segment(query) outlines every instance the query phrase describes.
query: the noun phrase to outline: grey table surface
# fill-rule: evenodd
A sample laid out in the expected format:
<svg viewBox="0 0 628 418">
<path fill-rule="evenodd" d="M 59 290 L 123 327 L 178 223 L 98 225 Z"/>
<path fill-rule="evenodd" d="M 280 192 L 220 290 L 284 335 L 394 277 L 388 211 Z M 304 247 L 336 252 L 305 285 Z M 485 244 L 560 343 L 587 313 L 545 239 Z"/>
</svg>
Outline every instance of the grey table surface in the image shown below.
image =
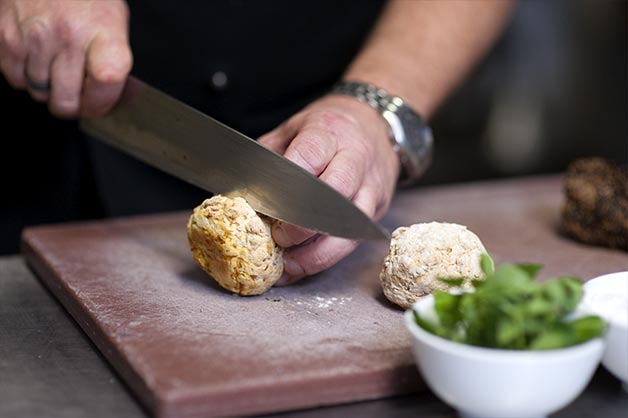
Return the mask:
<svg viewBox="0 0 628 418">
<path fill-rule="evenodd" d="M 147 417 L 146 413 L 91 342 L 65 310 L 31 272 L 20 255 L 0 257 L 0 417 Z M 426 391 L 418 394 L 399 397 L 276 414 L 271 416 L 297 418 L 328 417 L 455 417 L 456 413 L 432 394 Z M 552 417 L 625 417 L 628 411 L 628 396 L 621 388 L 619 381 L 600 368 L 583 394 L 575 401 Z"/>
</svg>

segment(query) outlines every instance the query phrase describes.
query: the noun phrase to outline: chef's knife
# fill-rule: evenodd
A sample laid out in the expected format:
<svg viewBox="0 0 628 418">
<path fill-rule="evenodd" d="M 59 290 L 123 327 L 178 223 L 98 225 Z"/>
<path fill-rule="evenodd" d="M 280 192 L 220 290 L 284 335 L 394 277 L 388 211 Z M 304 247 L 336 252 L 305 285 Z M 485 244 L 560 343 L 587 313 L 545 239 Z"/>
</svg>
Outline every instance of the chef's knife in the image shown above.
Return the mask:
<svg viewBox="0 0 628 418">
<path fill-rule="evenodd" d="M 373 239 L 388 238 L 388 233 L 347 199 L 323 182 L 284 157 L 265 148 L 255 141 L 133 77 L 129 77 L 120 100 L 113 110 L 103 117 L 81 119 L 81 128 L 90 135 L 172 175 L 213 193 L 231 193 L 243 197 L 258 212 L 280 220 L 326 234 L 353 239 Z"/>
</svg>

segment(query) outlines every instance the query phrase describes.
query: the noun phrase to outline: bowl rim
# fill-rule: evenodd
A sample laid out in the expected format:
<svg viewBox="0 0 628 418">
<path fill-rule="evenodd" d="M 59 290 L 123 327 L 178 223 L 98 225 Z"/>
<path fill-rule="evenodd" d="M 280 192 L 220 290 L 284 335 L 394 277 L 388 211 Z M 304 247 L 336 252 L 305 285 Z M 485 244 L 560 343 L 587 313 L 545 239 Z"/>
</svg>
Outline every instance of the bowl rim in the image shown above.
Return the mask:
<svg viewBox="0 0 628 418">
<path fill-rule="evenodd" d="M 607 279 L 613 276 L 622 276 L 628 275 L 628 270 L 624 270 L 626 271 L 620 271 L 602 274 L 591 278 L 586 280 L 583 284 L 583 286 L 587 286 L 588 284 L 593 282 L 598 279 Z"/>
<path fill-rule="evenodd" d="M 606 284 L 601 284 L 610 280 L 625 279 L 628 285 L 628 270 L 611 273 L 609 273 L 594 277 L 586 281 L 583 285 L 583 289 L 585 293 L 582 300 L 580 309 L 588 313 L 597 315 L 603 318 L 604 321 L 609 325 L 620 328 L 624 330 L 628 330 L 628 322 L 622 322 L 613 318 L 611 318 L 598 312 L 596 308 L 597 304 L 591 304 L 587 299 L 587 292 L 592 293 L 597 292 L 596 287 L 606 287 Z"/>
<path fill-rule="evenodd" d="M 406 326 L 413 338 L 427 344 L 436 349 L 456 356 L 488 361 L 508 363 L 513 361 L 534 363 L 543 362 L 552 362 L 557 360 L 566 361 L 587 356 L 591 353 L 604 348 L 604 335 L 573 346 L 544 350 L 517 350 L 475 346 L 449 340 L 426 331 L 415 322 L 413 312 L 416 305 L 427 303 L 433 299 L 433 295 L 429 295 L 414 303 L 404 314 L 404 319 Z"/>
</svg>

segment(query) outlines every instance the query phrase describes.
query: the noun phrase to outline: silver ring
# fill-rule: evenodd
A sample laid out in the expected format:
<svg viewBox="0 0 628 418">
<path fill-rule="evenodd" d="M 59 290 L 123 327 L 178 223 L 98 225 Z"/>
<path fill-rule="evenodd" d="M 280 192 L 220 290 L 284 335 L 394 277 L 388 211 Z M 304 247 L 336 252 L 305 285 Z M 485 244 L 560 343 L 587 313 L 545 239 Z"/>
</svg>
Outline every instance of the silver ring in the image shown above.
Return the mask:
<svg viewBox="0 0 628 418">
<path fill-rule="evenodd" d="M 34 80 L 30 77 L 29 76 L 26 70 L 25 69 L 24 74 L 25 80 L 30 89 L 37 91 L 47 92 L 50 91 L 50 82 L 49 80 L 43 81 L 38 81 Z"/>
</svg>

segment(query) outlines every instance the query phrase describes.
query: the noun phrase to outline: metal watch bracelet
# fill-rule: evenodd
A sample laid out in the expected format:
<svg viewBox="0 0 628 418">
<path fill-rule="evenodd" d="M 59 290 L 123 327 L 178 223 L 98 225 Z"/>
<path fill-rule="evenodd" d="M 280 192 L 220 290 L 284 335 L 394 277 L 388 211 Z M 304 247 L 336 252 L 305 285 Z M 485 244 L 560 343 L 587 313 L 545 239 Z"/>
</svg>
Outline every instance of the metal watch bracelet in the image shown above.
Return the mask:
<svg viewBox="0 0 628 418">
<path fill-rule="evenodd" d="M 381 114 L 390 126 L 390 137 L 393 147 L 399 158 L 401 166 L 401 174 L 399 180 L 399 186 L 408 186 L 414 184 L 426 170 L 431 161 L 433 140 L 430 128 L 423 121 L 419 114 L 409 107 L 400 97 L 391 95 L 385 90 L 370 84 L 356 81 L 344 81 L 337 83 L 332 89 L 330 93 L 351 96 L 371 106 Z"/>
</svg>

